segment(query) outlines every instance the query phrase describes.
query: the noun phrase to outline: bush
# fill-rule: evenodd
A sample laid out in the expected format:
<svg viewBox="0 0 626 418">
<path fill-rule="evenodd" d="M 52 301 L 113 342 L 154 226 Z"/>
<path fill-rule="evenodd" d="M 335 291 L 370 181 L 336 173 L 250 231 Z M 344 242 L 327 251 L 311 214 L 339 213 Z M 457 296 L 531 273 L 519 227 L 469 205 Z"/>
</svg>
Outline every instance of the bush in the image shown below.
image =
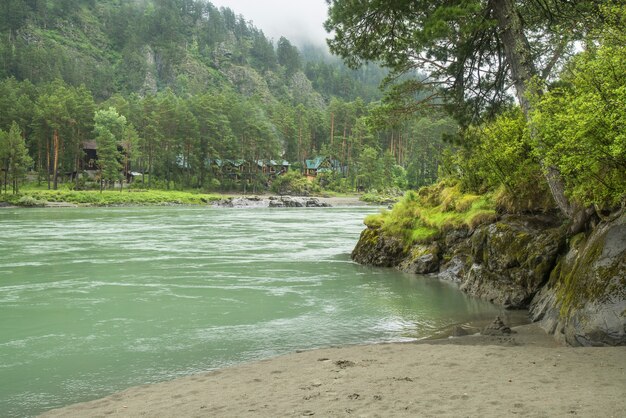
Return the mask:
<svg viewBox="0 0 626 418">
<path fill-rule="evenodd" d="M 482 224 L 492 222 L 496 219 L 495 205 L 491 195 L 478 195 L 463 193 L 460 184 L 448 180 L 429 187 L 424 187 L 417 192 L 409 191 L 404 196 L 390 211 L 384 211 L 380 214 L 367 217 L 365 222 L 368 227 L 381 228 L 386 235 L 395 237 L 401 240 L 407 247 L 413 244 L 428 242 L 442 233 L 453 228 L 466 228 L 473 229 Z"/>
<path fill-rule="evenodd" d="M 18 206 L 29 207 L 41 207 L 45 206 L 46 202 L 45 200 L 39 200 L 29 195 L 25 195 L 18 199 L 16 203 Z"/>
<path fill-rule="evenodd" d="M 478 195 L 488 193 L 497 192 L 497 206 L 499 211 L 512 213 L 529 212 L 547 212 L 553 209 L 555 205 L 539 163 L 529 141 L 527 126 L 520 109 L 515 109 L 484 125 L 471 127 L 465 133 L 465 147 L 452 154 L 445 155 L 441 173 L 456 182 L 460 187 L 458 191 Z M 446 204 L 453 204 L 467 205 L 472 202 L 446 202 Z"/>
<path fill-rule="evenodd" d="M 271 189 L 275 193 L 281 195 L 307 195 L 313 191 L 313 185 L 297 171 L 292 170 L 276 177 L 272 182 Z"/>
<path fill-rule="evenodd" d="M 368 203 L 379 204 L 383 205 L 392 204 L 398 202 L 403 195 L 403 193 L 400 189 L 394 188 L 390 188 L 379 192 L 377 190 L 373 190 L 369 191 L 361 196 L 360 200 Z"/>
</svg>

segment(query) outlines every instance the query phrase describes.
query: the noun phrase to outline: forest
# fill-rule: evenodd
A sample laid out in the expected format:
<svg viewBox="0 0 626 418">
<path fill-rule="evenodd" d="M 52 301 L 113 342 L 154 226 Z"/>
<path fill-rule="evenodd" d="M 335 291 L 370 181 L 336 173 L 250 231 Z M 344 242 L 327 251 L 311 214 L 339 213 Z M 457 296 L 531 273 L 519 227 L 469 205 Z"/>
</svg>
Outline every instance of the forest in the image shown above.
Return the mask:
<svg viewBox="0 0 626 418">
<path fill-rule="evenodd" d="M 18 193 L 22 183 L 34 187 L 79 189 L 126 186 L 134 172 L 133 188 L 221 191 L 264 190 L 272 180 L 261 170 L 248 168 L 243 176 L 230 177 L 214 162 L 243 160 L 253 167 L 257 161 L 287 160 L 291 171 L 303 172 L 307 160 L 320 156 L 335 160 L 341 168 L 319 175 L 313 187 L 337 191 L 401 189 L 429 184 L 437 179 L 442 152 L 451 145 L 442 138 L 456 134 L 457 122 L 438 110 L 416 117 L 398 117 L 385 112 L 380 85 L 389 73 L 373 62 L 353 70 L 319 47 L 298 48 L 287 39 L 269 40 L 262 31 L 228 8 L 219 9 L 204 0 L 104 1 L 82 0 L 42 1 L 7 0 L 0 7 L 0 153 L 3 193 Z M 89 150 L 97 148 L 97 163 L 90 159 Z"/>
<path fill-rule="evenodd" d="M 133 188 L 217 191 L 257 191 L 269 188 L 273 178 L 260 168 L 272 161 L 287 162 L 290 171 L 301 175 L 315 157 L 327 158 L 335 168 L 317 176 L 308 189 L 344 192 L 416 189 L 443 179 L 457 184 L 464 193 L 496 195 L 494 205 L 505 211 L 558 211 L 581 226 L 593 214 L 603 216 L 625 205 L 626 175 L 626 36 L 625 7 L 622 1 L 489 3 L 474 1 L 451 5 L 435 2 L 400 2 L 391 5 L 372 0 L 357 6 L 341 1 L 329 2 L 330 55 L 318 47 L 296 47 L 287 39 L 271 40 L 242 16 L 202 0 L 97 1 L 83 0 L 3 2 L 0 23 L 0 153 L 4 193 L 17 193 L 22 183 L 55 189 L 62 186 L 75 189 L 123 186 L 134 175 Z M 96 144 L 98 160 L 90 177 L 85 174 L 89 164 L 87 144 Z M 241 167 L 242 175 L 224 173 L 225 161 Z"/>
<path fill-rule="evenodd" d="M 570 230 L 574 233 L 611 214 L 622 213 L 626 203 L 626 15 L 626 6 L 623 1 L 499 1 L 437 2 L 425 1 L 387 3 L 371 0 L 356 4 L 335 0 L 330 2 L 329 17 L 325 27 L 335 33 L 329 44 L 332 52 L 340 56 L 354 69 L 373 59 L 383 63 L 395 78 L 410 72 L 421 74 L 391 87 L 383 103 L 391 113 L 422 114 L 429 109 L 442 107 L 458 121 L 462 146 L 455 150 L 446 150 L 439 174 L 457 191 L 475 200 L 477 195 L 491 195 L 493 208 L 503 213 L 556 212 L 571 223 Z M 401 231 L 409 230 L 419 209 L 385 221 Z M 440 211 L 447 212 L 457 197 L 441 195 Z M 411 195 L 405 202 L 408 207 L 415 205 L 416 195 Z M 432 93 L 416 100 L 416 94 Z M 463 213 L 470 206 L 461 204 Z"/>
</svg>

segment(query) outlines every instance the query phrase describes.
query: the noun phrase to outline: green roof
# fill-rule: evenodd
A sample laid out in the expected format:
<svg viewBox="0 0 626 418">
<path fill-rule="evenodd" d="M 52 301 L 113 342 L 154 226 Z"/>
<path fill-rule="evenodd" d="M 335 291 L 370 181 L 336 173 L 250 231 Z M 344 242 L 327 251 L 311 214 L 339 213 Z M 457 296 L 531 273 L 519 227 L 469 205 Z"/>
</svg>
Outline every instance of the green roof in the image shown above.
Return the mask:
<svg viewBox="0 0 626 418">
<path fill-rule="evenodd" d="M 326 157 L 323 157 L 319 156 L 315 158 L 310 160 L 305 160 L 307 170 L 308 169 L 318 169 L 321 164 L 326 160 Z"/>
</svg>

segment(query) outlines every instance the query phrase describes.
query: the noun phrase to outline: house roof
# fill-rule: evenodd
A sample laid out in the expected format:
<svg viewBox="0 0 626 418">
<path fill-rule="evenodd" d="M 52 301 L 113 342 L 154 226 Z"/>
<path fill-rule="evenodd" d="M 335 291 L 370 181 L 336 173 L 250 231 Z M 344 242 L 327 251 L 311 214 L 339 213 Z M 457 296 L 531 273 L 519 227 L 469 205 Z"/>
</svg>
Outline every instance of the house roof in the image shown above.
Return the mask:
<svg viewBox="0 0 626 418">
<path fill-rule="evenodd" d="M 96 140 L 89 140 L 87 141 L 83 141 L 82 146 L 83 144 L 83 149 L 90 149 L 97 150 L 97 144 Z"/>
<path fill-rule="evenodd" d="M 235 167 L 239 167 L 246 164 L 246 160 L 242 159 L 224 159 L 226 160 L 218 159 L 212 159 L 208 158 L 206 161 L 207 166 L 208 165 L 214 164 L 221 168 L 226 165 L 230 165 Z M 280 163 L 274 160 L 252 160 L 249 164 L 255 164 L 260 167 L 267 166 L 290 166 L 291 164 L 285 160 L 281 160 Z"/>
<path fill-rule="evenodd" d="M 313 159 L 307 160 L 305 160 L 307 170 L 308 169 L 318 169 L 321 164 L 328 158 L 319 156 Z"/>
</svg>

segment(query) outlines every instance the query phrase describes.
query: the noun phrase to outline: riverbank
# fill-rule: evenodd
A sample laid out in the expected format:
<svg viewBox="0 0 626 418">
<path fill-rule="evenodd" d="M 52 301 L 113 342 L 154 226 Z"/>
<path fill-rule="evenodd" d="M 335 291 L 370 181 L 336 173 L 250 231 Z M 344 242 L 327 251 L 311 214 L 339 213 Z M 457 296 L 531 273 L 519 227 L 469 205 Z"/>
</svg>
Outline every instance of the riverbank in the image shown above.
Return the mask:
<svg viewBox="0 0 626 418">
<path fill-rule="evenodd" d="M 0 194 L 0 208 L 31 207 L 67 207 L 90 206 L 118 206 L 151 205 L 216 205 L 229 199 L 254 200 L 282 199 L 282 197 L 268 194 L 264 195 L 220 194 L 209 194 L 175 191 L 154 190 L 110 191 L 81 191 L 59 190 L 28 190 L 17 196 L 4 194 Z M 313 198 L 331 206 L 362 206 L 369 204 L 361 201 L 359 195 L 342 195 L 329 197 L 317 196 Z"/>
<path fill-rule="evenodd" d="M 516 333 L 509 336 L 469 336 L 433 341 L 355 346 L 306 351 L 157 384 L 135 387 L 99 400 L 74 405 L 44 413 L 44 417 L 148 416 L 163 417 L 186 416 L 372 416 L 479 416 L 483 417 L 520 416 L 592 416 L 615 417 L 626 416 L 626 348 L 573 348 L 560 346 L 535 324 L 515 328 Z"/>
</svg>

